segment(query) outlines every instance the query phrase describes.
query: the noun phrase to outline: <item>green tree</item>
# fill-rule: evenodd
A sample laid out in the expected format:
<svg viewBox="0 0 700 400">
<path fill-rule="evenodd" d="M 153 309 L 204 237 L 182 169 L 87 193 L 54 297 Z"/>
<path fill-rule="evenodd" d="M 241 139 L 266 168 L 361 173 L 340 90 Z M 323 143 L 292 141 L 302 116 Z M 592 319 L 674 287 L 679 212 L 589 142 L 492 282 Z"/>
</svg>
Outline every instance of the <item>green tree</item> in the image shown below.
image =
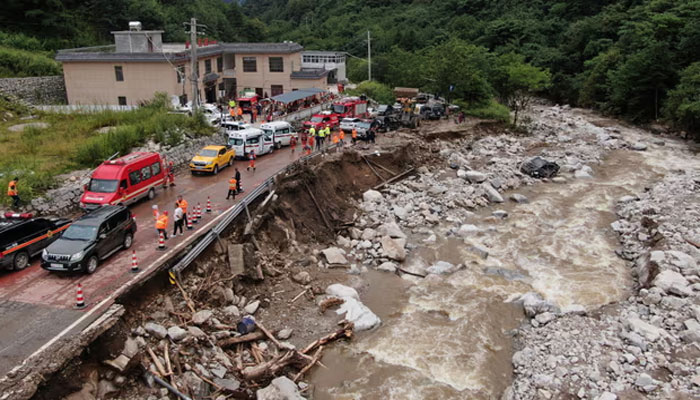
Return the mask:
<svg viewBox="0 0 700 400">
<path fill-rule="evenodd" d="M 519 114 L 524 110 L 528 108 L 535 94 L 542 91 L 550 85 L 551 81 L 551 75 L 549 71 L 536 67 L 525 62 L 523 57 L 514 53 L 510 53 L 499 57 L 498 61 L 499 65 L 496 70 L 495 79 L 495 85 L 503 102 L 513 111 L 513 124 L 517 126 Z"/>
<path fill-rule="evenodd" d="M 388 86 L 375 81 L 364 81 L 357 86 L 355 90 L 348 91 L 349 94 L 354 95 L 364 95 L 382 104 L 393 104 L 395 101 L 395 97 L 392 89 Z"/>
<path fill-rule="evenodd" d="M 695 62 L 683 70 L 680 75 L 680 81 L 678 85 L 669 92 L 668 99 L 664 108 L 664 115 L 676 126 L 690 131 L 696 134 L 696 138 L 700 138 L 698 134 L 700 130 L 700 62 Z"/>
</svg>

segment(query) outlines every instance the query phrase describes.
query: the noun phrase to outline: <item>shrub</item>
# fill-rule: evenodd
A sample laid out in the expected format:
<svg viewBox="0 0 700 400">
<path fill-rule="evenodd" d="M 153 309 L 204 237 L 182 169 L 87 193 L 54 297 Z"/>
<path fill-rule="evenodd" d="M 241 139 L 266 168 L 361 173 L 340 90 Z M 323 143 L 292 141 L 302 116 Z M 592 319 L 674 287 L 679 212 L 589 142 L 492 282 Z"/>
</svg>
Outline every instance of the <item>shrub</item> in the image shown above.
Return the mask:
<svg viewBox="0 0 700 400">
<path fill-rule="evenodd" d="M 0 77 L 22 77 L 33 76 L 56 75 L 61 74 L 61 68 L 59 64 L 48 56 L 42 54 L 0 46 Z"/>
<path fill-rule="evenodd" d="M 395 97 L 391 88 L 385 85 L 375 81 L 364 81 L 358 85 L 356 89 L 348 90 L 348 94 L 357 96 L 364 95 L 382 104 L 393 104 L 395 100 Z"/>
<path fill-rule="evenodd" d="M 464 102 L 459 100 L 455 101 L 455 104 L 459 105 L 465 113 L 465 114 L 479 118 L 502 121 L 506 123 L 510 123 L 510 110 L 506 106 L 499 103 L 493 98 L 489 102 L 482 105 L 469 106 Z"/>
</svg>

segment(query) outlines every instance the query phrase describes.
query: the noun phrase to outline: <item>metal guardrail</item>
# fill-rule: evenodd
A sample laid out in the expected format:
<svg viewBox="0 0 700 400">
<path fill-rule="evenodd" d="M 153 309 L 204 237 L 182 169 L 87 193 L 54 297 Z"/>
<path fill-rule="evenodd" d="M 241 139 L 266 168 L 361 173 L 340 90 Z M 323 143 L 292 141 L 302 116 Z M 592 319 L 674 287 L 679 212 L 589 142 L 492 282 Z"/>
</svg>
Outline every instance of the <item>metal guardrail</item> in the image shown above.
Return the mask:
<svg viewBox="0 0 700 400">
<path fill-rule="evenodd" d="M 169 269 L 177 274 L 180 279 L 180 273 L 184 270 L 212 243 L 216 240 L 219 236 L 230 224 L 237 217 L 246 210 L 247 206 L 255 201 L 264 193 L 269 193 L 274 186 L 275 178 L 280 175 L 286 173 L 300 164 L 306 162 L 323 153 L 319 152 L 315 152 L 310 155 L 304 156 L 280 169 L 272 175 L 261 184 L 243 198 L 242 201 L 227 212 L 221 221 L 207 232 L 187 254 Z M 334 148 L 338 145 L 333 144 L 325 148 L 326 151 Z"/>
</svg>

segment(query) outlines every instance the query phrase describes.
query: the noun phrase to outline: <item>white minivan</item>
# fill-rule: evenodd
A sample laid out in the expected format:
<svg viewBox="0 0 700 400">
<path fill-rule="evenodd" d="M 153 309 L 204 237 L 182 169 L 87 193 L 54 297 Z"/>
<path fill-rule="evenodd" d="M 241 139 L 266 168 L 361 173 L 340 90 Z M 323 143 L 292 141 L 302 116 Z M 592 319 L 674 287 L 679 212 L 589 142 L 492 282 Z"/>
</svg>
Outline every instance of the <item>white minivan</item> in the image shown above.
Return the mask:
<svg viewBox="0 0 700 400">
<path fill-rule="evenodd" d="M 228 133 L 228 143 L 235 151 L 236 158 L 247 158 L 251 150 L 258 156 L 272 152 L 274 147 L 273 136 L 257 128 L 249 128 Z"/>
<path fill-rule="evenodd" d="M 220 126 L 223 133 L 227 135 L 232 132 L 238 131 L 254 127 L 248 123 L 241 121 L 235 121 L 230 118 L 227 118 L 221 122 Z"/>
<path fill-rule="evenodd" d="M 291 137 L 296 137 L 298 141 L 298 135 L 290 123 L 285 121 L 273 121 L 261 125 L 261 129 L 267 134 L 271 134 L 272 135 L 275 148 L 279 148 L 282 146 L 289 146 L 291 141 Z"/>
</svg>

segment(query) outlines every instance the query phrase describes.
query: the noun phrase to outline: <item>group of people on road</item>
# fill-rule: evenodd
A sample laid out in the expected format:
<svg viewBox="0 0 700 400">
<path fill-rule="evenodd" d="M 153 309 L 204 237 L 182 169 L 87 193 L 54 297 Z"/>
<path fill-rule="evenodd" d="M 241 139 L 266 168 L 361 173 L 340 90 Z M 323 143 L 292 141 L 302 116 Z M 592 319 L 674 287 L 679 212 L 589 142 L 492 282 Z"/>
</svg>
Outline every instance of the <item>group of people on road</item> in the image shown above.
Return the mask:
<svg viewBox="0 0 700 400">
<path fill-rule="evenodd" d="M 179 230 L 180 235 L 184 236 L 184 226 L 187 219 L 188 204 L 187 200 L 183 199 L 182 195 L 178 195 L 175 204 L 175 208 L 173 213 L 174 225 L 172 236 L 176 238 Z M 155 227 L 159 235 L 163 235 L 164 240 L 168 240 L 168 235 L 167 231 L 169 222 L 169 213 L 167 210 L 160 213 L 155 205 L 154 208 Z"/>
</svg>

